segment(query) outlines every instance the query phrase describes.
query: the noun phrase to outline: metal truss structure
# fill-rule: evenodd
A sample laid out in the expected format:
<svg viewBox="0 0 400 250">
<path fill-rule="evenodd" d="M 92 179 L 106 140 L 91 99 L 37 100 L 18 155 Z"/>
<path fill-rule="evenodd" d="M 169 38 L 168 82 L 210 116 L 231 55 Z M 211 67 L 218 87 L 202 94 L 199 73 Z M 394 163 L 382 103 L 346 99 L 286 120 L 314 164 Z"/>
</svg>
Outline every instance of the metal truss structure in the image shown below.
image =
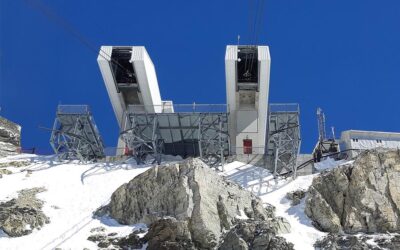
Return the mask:
<svg viewBox="0 0 400 250">
<path fill-rule="evenodd" d="M 191 104 L 189 105 L 174 105 L 165 110 L 161 107 L 152 107 L 152 110 L 163 110 L 160 113 L 146 112 L 149 108 L 137 105 L 129 108 L 125 115 L 124 128 L 120 134 L 126 144 L 128 153 L 134 156 L 139 165 L 147 157 L 145 156 L 150 155 L 154 156 L 154 162 L 161 163 L 161 154 L 181 155 L 184 158 L 190 156 L 195 157 L 199 156 L 212 167 L 224 162 L 224 158 L 229 154 L 228 117 L 226 110 L 226 105 L 218 105 L 224 107 L 216 107 L 216 105 L 207 105 Z"/>
<path fill-rule="evenodd" d="M 88 105 L 59 105 L 57 109 L 55 122 L 54 123 L 50 140 L 50 143 L 54 151 L 59 157 L 61 159 L 78 159 L 84 162 L 95 160 L 104 157 L 104 147 L 103 142 Z"/>
<path fill-rule="evenodd" d="M 296 177 L 297 163 L 297 157 L 299 153 L 301 141 L 300 134 L 300 125 L 299 116 L 300 112 L 298 104 L 269 104 L 268 125 L 267 144 L 266 155 L 267 165 L 269 165 L 275 176 L 288 172 L 292 172 L 294 178 Z"/>
</svg>

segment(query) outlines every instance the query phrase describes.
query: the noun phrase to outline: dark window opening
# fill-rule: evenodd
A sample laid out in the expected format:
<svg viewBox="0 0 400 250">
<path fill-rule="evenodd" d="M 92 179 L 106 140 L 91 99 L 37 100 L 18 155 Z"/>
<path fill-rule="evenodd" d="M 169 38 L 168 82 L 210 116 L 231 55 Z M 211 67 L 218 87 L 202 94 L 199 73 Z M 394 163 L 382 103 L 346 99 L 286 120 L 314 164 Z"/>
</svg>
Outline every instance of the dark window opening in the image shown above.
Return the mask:
<svg viewBox="0 0 400 250">
<path fill-rule="evenodd" d="M 254 89 L 258 90 L 258 82 L 259 78 L 258 65 L 258 54 L 257 47 L 253 46 L 249 46 L 245 47 L 238 47 L 237 73 L 238 89 L 241 90 L 254 90 Z"/>
<path fill-rule="evenodd" d="M 118 92 L 125 88 L 137 88 L 137 80 L 134 68 L 130 61 L 132 52 L 132 48 L 113 48 L 111 58 L 111 66 L 117 86 Z"/>
</svg>

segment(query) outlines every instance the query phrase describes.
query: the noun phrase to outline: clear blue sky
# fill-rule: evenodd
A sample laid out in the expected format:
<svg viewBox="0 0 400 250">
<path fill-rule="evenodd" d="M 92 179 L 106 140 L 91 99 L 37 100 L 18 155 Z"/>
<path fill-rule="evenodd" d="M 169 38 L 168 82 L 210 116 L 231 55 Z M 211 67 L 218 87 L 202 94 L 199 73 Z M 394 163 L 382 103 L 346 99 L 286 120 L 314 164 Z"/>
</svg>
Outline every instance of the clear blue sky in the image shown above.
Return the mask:
<svg viewBox="0 0 400 250">
<path fill-rule="evenodd" d="M 316 107 L 322 107 L 327 115 L 327 126 L 336 126 L 337 132 L 349 129 L 400 131 L 400 0 L 338 0 L 332 1 L 310 0 L 266 0 L 258 43 L 269 45 L 272 58 L 270 92 L 270 102 L 299 102 L 301 109 L 302 152 L 310 152 L 315 143 L 317 136 Z M 172 100 L 176 103 L 225 103 L 224 53 L 226 44 L 235 44 L 239 33 L 242 45 L 249 43 L 249 4 L 256 0 L 196 1 L 135 1 L 129 0 L 107 1 L 87 0 L 81 1 L 41 0 L 92 43 L 97 49 L 102 45 L 145 45 L 156 67 L 162 98 Z M 96 60 L 97 55 L 59 25 L 24 0 L 0 0 L 0 99 L 0 115 L 22 124 L 22 142 L 24 147 L 49 148 L 49 133 L 38 129 L 38 125 L 51 127 L 54 120 L 57 104 L 89 104 L 92 108 L 95 118 L 107 146 L 115 146 L 118 131 L 116 122 Z"/>
</svg>

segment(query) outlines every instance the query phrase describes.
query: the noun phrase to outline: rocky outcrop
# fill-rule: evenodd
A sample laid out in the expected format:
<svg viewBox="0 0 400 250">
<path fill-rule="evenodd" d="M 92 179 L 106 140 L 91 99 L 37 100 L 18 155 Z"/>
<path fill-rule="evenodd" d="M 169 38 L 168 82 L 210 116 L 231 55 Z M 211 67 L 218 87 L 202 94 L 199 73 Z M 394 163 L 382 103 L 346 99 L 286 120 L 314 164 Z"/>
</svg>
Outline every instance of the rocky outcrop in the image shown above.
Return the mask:
<svg viewBox="0 0 400 250">
<path fill-rule="evenodd" d="M 4 157 L 6 156 L 15 154 L 19 152 L 20 145 L 20 141 L 21 127 L 18 125 L 2 117 L 0 117 L 0 157 Z"/>
<path fill-rule="evenodd" d="M 301 200 L 305 197 L 306 193 L 306 191 L 302 189 L 300 189 L 290 192 L 287 193 L 286 196 L 287 199 L 291 200 L 291 205 L 294 206 L 300 204 Z"/>
<path fill-rule="evenodd" d="M 39 200 L 34 196 L 38 193 L 46 190 L 43 188 L 33 188 L 31 189 L 26 189 L 19 191 L 18 198 L 2 203 L 0 203 L 0 227 L 8 236 L 13 237 L 17 237 L 29 234 L 35 229 L 39 229 L 45 225 L 45 224 L 50 222 L 48 217 L 41 211 L 43 205 L 43 201 Z"/>
<path fill-rule="evenodd" d="M 256 250 L 283 249 L 287 250 L 294 249 L 293 243 L 287 243 L 286 240 L 281 237 L 277 236 L 278 231 L 276 227 L 272 224 L 267 222 L 261 221 L 245 220 L 247 221 L 241 221 L 233 228 L 228 232 L 224 238 L 222 243 L 219 248 L 221 250 L 245 250 L 249 249 Z"/>
<path fill-rule="evenodd" d="M 189 228 L 188 221 L 178 221 L 174 218 L 167 218 L 165 219 L 161 219 L 152 223 L 147 234 L 145 235 L 144 240 L 149 243 L 147 249 L 168 250 L 185 250 L 196 249 L 193 242 L 191 234 Z"/>
<path fill-rule="evenodd" d="M 391 235 L 387 234 L 377 235 L 339 235 L 331 233 L 322 239 L 317 241 L 314 245 L 316 249 L 327 250 L 357 249 L 358 250 L 380 250 L 384 249 L 391 250 L 396 250 L 400 249 L 400 235 Z"/>
<path fill-rule="evenodd" d="M 376 149 L 364 152 L 358 156 L 352 164 L 341 166 L 325 172 L 315 178 L 309 189 L 306 201 L 306 207 L 305 212 L 314 222 L 316 226 L 325 231 L 332 232 L 344 232 L 349 233 L 364 232 L 368 233 L 385 232 L 395 232 L 400 230 L 400 185 L 398 180 L 400 179 L 400 150 L 391 150 Z"/>
<path fill-rule="evenodd" d="M 274 212 L 271 207 L 267 209 L 263 207 L 260 199 L 235 183 L 226 180 L 198 159 L 189 159 L 177 164 L 154 167 L 136 177 L 128 183 L 121 186 L 113 193 L 110 203 L 99 211 L 105 212 L 122 224 L 147 223 L 150 227 L 149 232 L 145 239 L 149 242 L 148 249 L 188 249 L 192 248 L 212 249 L 217 247 L 224 232 L 229 230 L 237 224 L 239 220 L 250 219 L 264 221 L 277 232 L 287 232 L 291 228 L 285 219 L 274 217 Z M 275 234 L 270 236 L 274 238 Z"/>
</svg>

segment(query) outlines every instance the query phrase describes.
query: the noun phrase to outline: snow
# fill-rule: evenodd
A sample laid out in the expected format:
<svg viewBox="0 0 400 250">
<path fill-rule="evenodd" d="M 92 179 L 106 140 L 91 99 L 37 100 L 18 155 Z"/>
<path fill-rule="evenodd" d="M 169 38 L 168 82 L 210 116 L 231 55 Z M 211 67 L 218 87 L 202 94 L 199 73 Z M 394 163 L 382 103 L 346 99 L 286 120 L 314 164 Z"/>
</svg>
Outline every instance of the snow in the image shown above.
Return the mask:
<svg viewBox="0 0 400 250">
<path fill-rule="evenodd" d="M 336 161 L 332 158 L 329 158 L 329 157 L 325 160 L 317 163 L 313 166 L 319 171 L 322 171 L 336 167 L 340 165 L 347 164 L 352 162 L 354 161 L 350 161 L 342 160 Z"/>
<path fill-rule="evenodd" d="M 37 194 L 38 198 L 44 201 L 43 211 L 50 219 L 50 223 L 26 236 L 15 238 L 7 237 L 3 232 L 0 236 L 0 243 L 1 249 L 52 249 L 58 247 L 69 249 L 98 249 L 95 244 L 87 240 L 92 228 L 101 226 L 105 227 L 108 233 L 115 232 L 122 236 L 130 233 L 133 229 L 142 227 L 145 225 L 138 225 L 124 226 L 119 224 L 111 218 L 92 219 L 92 214 L 97 208 L 108 203 L 112 193 L 121 185 L 129 181 L 134 177 L 150 168 L 150 165 L 138 166 L 132 162 L 80 164 L 76 161 L 72 162 L 58 162 L 54 156 L 47 157 L 32 155 L 19 155 L 0 159 L 0 163 L 12 161 L 31 161 L 31 165 L 21 168 L 12 168 L 14 173 L 3 177 L 0 181 L 0 201 L 5 201 L 18 196 L 16 192 L 24 188 L 45 187 L 47 191 Z M 19 171 L 28 169 L 32 171 L 31 177 L 26 177 L 26 171 Z"/>
</svg>

